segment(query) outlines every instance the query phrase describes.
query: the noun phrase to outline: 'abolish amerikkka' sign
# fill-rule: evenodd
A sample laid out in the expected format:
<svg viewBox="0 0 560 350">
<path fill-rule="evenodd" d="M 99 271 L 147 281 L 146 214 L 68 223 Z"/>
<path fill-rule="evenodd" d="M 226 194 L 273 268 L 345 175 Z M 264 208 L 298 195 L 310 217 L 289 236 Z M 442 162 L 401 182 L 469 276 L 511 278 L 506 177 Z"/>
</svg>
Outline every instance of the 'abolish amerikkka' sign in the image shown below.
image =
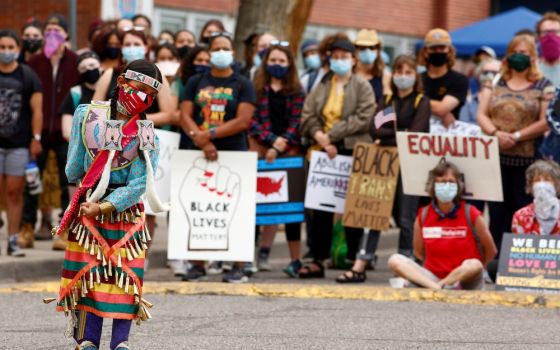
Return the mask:
<svg viewBox="0 0 560 350">
<path fill-rule="evenodd" d="M 344 226 L 360 228 L 368 228 L 378 230 L 386 230 L 389 226 L 397 182 L 399 167 L 397 148 L 380 146 L 373 144 L 359 143 L 354 147 L 352 170 L 349 183 L 343 220 Z"/>
<path fill-rule="evenodd" d="M 500 165 L 499 160 L 498 141 L 496 137 L 478 136 L 436 135 L 423 133 L 397 132 L 397 142 L 404 193 L 410 195 L 426 196 L 425 186 L 429 173 L 439 162 L 444 156 L 447 161 L 454 163 L 462 173 L 465 189 L 464 198 L 492 201 L 503 201 Z"/>
<path fill-rule="evenodd" d="M 338 155 L 330 160 L 325 152 L 313 151 L 311 157 L 305 199 L 305 206 L 306 208 L 338 213 L 343 213 L 349 176 L 351 171 L 352 163 L 352 157 Z"/>
</svg>

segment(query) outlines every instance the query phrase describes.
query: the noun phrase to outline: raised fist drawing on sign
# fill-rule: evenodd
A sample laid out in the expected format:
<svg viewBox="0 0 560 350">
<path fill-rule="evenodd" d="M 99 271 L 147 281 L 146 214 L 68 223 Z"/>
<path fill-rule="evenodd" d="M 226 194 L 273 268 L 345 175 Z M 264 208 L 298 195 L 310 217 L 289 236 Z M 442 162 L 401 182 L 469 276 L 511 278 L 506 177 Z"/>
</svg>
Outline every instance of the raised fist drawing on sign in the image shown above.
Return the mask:
<svg viewBox="0 0 560 350">
<path fill-rule="evenodd" d="M 231 172 L 229 168 L 221 165 L 216 161 L 208 161 L 203 158 L 198 158 L 187 172 L 180 187 L 179 199 L 189 223 L 188 236 L 188 250 L 229 250 L 229 229 L 237 208 L 240 196 L 241 178 L 237 173 Z"/>
</svg>

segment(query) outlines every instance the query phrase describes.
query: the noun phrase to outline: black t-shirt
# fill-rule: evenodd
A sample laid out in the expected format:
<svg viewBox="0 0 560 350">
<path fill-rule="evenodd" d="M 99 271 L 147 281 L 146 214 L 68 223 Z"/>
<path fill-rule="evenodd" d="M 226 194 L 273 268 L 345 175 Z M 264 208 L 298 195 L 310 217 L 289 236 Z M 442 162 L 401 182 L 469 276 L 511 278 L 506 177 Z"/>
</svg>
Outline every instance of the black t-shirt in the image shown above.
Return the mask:
<svg viewBox="0 0 560 350">
<path fill-rule="evenodd" d="M 439 101 L 443 100 L 444 96 L 447 95 L 453 96 L 459 100 L 459 104 L 452 112 L 456 119 L 459 119 L 459 115 L 461 108 L 464 104 L 466 99 L 469 85 L 468 78 L 462 74 L 450 69 L 446 74 L 441 77 L 433 79 L 428 76 L 427 72 L 422 73 L 422 77 L 425 93 L 430 99 Z"/>
<path fill-rule="evenodd" d="M 42 87 L 39 79 L 35 72 L 31 69 L 25 69 L 25 74 L 23 68 L 20 63 L 17 68 L 11 73 L 4 73 L 0 72 L 0 148 L 28 148 L 32 138 L 32 112 L 30 102 L 32 94 L 36 92 L 42 92 Z"/>
<path fill-rule="evenodd" d="M 95 90 L 90 89 L 84 84 L 80 84 L 80 85 L 73 87 L 63 103 L 62 107 L 60 112 L 62 115 L 67 114 L 73 115 L 77 106 L 81 104 L 90 104 L 92 100 Z M 73 94 L 80 94 L 79 100 L 77 104 L 74 103 L 74 99 Z"/>
<path fill-rule="evenodd" d="M 190 101 L 194 103 L 193 118 L 201 130 L 207 130 L 215 128 L 236 117 L 239 104 L 244 102 L 254 104 L 256 103 L 256 97 L 255 90 L 251 82 L 247 78 L 235 73 L 226 78 L 220 78 L 212 76 L 210 72 L 199 74 L 193 76 L 188 80 L 182 96 L 181 101 Z M 213 142 L 218 150 L 247 150 L 247 146 L 246 131 L 241 133 L 227 137 L 214 140 Z"/>
<path fill-rule="evenodd" d="M 280 91 L 276 92 L 269 88 L 269 113 L 271 124 L 271 129 L 274 134 L 279 135 L 283 135 L 289 126 L 289 116 L 286 115 L 287 108 L 286 107 L 286 96 Z"/>
</svg>

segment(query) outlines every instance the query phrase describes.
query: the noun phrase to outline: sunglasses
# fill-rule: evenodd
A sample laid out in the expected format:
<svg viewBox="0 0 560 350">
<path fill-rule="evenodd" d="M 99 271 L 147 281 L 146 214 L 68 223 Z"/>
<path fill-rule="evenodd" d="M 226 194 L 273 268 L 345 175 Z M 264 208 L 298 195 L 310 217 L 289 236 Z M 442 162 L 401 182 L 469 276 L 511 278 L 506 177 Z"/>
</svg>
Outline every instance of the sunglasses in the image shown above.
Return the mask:
<svg viewBox="0 0 560 350">
<path fill-rule="evenodd" d="M 290 45 L 291 44 L 287 41 L 282 41 L 274 40 L 270 42 L 270 46 L 276 46 L 285 47 L 289 47 Z"/>
<path fill-rule="evenodd" d="M 368 49 L 372 50 L 376 50 L 380 48 L 379 45 L 374 45 L 376 46 L 356 46 L 356 49 L 359 50 L 364 50 Z"/>
<path fill-rule="evenodd" d="M 125 26 L 127 27 L 123 27 L 122 30 L 123 32 L 136 31 L 145 31 L 145 27 L 141 26 Z"/>
<path fill-rule="evenodd" d="M 232 39 L 233 37 L 231 33 L 227 32 L 212 32 L 211 34 L 210 32 L 209 38 L 224 37 L 228 37 L 226 38 Z"/>
</svg>

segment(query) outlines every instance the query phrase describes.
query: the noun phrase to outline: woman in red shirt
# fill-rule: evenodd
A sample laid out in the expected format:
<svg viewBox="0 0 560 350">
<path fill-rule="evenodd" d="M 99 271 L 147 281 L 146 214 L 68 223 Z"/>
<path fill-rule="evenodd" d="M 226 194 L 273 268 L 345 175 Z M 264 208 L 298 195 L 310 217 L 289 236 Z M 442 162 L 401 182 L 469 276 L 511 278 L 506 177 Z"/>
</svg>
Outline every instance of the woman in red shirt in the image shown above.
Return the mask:
<svg viewBox="0 0 560 350">
<path fill-rule="evenodd" d="M 539 160 L 531 165 L 526 172 L 526 191 L 534 197 L 533 202 L 515 212 L 512 223 L 512 233 L 544 235 L 560 235 L 560 202 L 558 198 L 558 193 L 560 189 L 560 165 L 552 161 L 547 161 Z"/>
<path fill-rule="evenodd" d="M 443 160 L 430 172 L 426 187 L 426 191 L 430 194 L 432 201 L 429 205 L 420 209 L 414 227 L 414 234 L 413 245 L 416 258 L 423 261 L 422 267 L 413 260 L 403 255 L 395 254 L 391 256 L 388 263 L 391 270 L 397 275 L 419 286 L 434 289 L 441 289 L 447 287 L 466 289 L 482 289 L 484 285 L 483 274 L 484 267 L 496 254 L 497 250 L 487 226 L 478 210 L 461 199 L 464 188 L 458 167 Z"/>
</svg>

